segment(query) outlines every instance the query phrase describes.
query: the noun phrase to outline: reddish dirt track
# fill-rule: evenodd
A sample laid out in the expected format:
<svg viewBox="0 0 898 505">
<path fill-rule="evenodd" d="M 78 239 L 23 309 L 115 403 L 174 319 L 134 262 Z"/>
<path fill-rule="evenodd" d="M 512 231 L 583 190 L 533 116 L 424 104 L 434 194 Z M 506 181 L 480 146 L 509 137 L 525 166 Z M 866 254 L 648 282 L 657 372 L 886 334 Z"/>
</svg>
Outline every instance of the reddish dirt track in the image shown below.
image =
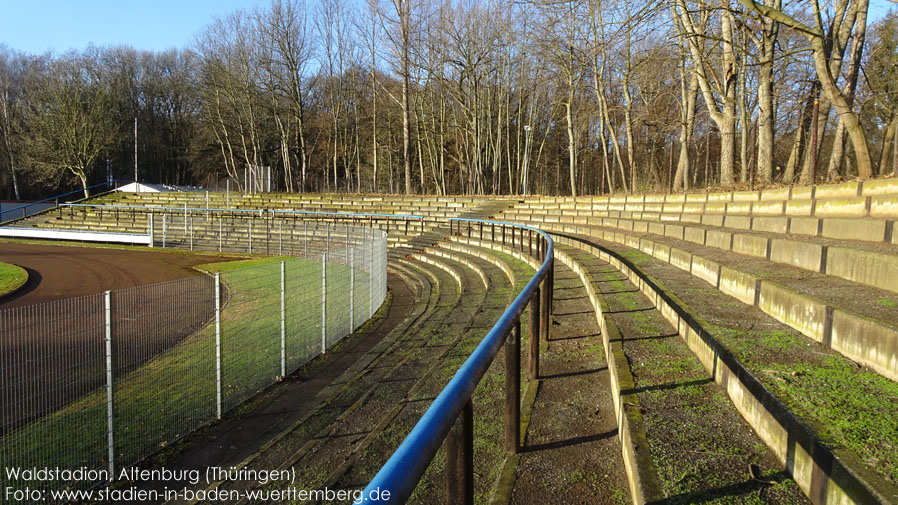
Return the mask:
<svg viewBox="0 0 898 505">
<path fill-rule="evenodd" d="M 54 300 L 127 288 L 200 275 L 192 266 L 200 264 L 230 260 L 216 256 L 104 248 L 0 242 L 0 261 L 21 266 L 29 272 L 29 279 L 23 289 L 10 296 L 0 299 L 0 310 Z"/>
<path fill-rule="evenodd" d="M 29 279 L 22 289 L 0 300 L 0 433 L 53 410 L 103 385 L 104 364 L 104 315 L 101 297 L 83 298 L 110 290 L 120 290 L 191 277 L 197 281 L 168 283 L 160 290 L 113 292 L 112 328 L 117 377 L 135 369 L 154 356 L 171 348 L 210 320 L 214 311 L 212 281 L 190 266 L 232 259 L 216 256 L 119 249 L 0 242 L 0 261 L 19 265 L 28 271 Z M 59 300 L 54 306 L 27 306 Z"/>
</svg>

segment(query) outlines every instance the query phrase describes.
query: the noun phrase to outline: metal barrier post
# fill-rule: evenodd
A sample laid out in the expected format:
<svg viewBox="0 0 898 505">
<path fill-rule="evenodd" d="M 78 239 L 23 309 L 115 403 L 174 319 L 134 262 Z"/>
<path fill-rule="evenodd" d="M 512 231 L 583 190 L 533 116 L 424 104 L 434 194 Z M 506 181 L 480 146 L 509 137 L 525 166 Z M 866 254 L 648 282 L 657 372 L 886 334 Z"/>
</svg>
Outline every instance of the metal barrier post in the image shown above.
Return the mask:
<svg viewBox="0 0 898 505">
<path fill-rule="evenodd" d="M 219 251 L 221 254 L 222 250 L 222 234 L 223 236 L 222 229 L 222 219 L 220 216 L 219 221 Z"/>
<path fill-rule="evenodd" d="M 469 399 L 456 420 L 447 437 L 447 500 L 450 505 L 473 505 L 473 408 L 471 400 Z"/>
<path fill-rule="evenodd" d="M 350 280 L 349 301 L 349 333 L 353 332 L 355 327 L 354 324 L 354 294 L 355 276 L 354 253 L 354 248 L 350 248 L 349 252 Z"/>
<path fill-rule="evenodd" d="M 154 216 L 152 212 L 147 214 L 148 223 L 147 225 L 149 237 L 150 247 L 154 247 Z"/>
<path fill-rule="evenodd" d="M 540 316 L 541 310 L 541 304 L 540 289 L 535 289 L 531 300 L 529 310 L 530 314 L 528 352 L 528 378 L 533 381 L 539 377 L 539 350 L 541 326 L 540 327 L 541 320 Z"/>
<path fill-rule="evenodd" d="M 519 317 L 508 335 L 505 344 L 505 452 L 513 454 L 518 453 L 520 440 L 520 331 L 521 325 Z"/>
<path fill-rule="evenodd" d="M 111 290 L 104 291 L 105 319 L 105 342 L 106 364 L 106 386 L 107 420 L 107 455 L 108 461 L 109 481 L 115 480 L 114 416 L 113 391 L 113 384 L 114 380 L 113 371 L 112 323 L 111 306 Z"/>
<path fill-rule="evenodd" d="M 285 295 L 286 291 L 285 286 L 285 261 L 280 261 L 280 338 L 281 342 L 280 357 L 280 375 L 282 378 L 286 376 L 286 304 Z"/>
<path fill-rule="evenodd" d="M 222 365 L 221 332 L 221 290 L 220 273 L 215 273 L 214 277 L 215 287 L 215 348 L 216 370 L 216 418 L 220 420 L 222 415 Z"/>
<path fill-rule="evenodd" d="M 541 311 L 541 337 L 542 341 L 548 341 L 550 324 L 550 295 L 552 283 L 550 275 L 551 269 L 544 278 L 541 287 L 541 300 L 542 306 Z"/>
<path fill-rule="evenodd" d="M 167 223 L 167 214 L 163 214 L 162 219 L 162 245 L 163 249 L 166 248 Z"/>
<path fill-rule="evenodd" d="M 250 215 L 249 220 L 248 231 L 249 231 L 248 235 L 249 239 L 249 252 L 250 256 L 252 254 L 253 238 L 253 225 L 254 217 Z"/>
<path fill-rule="evenodd" d="M 322 264 L 321 289 L 322 292 L 321 299 L 321 351 L 323 355 L 326 350 L 326 266 L 327 254 L 325 251 L 322 255 Z"/>
</svg>

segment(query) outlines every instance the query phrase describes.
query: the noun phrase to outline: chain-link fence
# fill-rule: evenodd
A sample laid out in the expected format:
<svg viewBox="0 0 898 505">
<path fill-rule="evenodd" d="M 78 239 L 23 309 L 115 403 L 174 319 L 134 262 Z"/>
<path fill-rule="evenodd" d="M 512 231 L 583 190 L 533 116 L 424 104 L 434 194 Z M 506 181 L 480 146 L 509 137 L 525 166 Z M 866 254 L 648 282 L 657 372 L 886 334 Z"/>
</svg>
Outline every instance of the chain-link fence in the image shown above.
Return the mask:
<svg viewBox="0 0 898 505">
<path fill-rule="evenodd" d="M 240 236 L 250 223 L 210 219 L 188 225 L 186 236 L 173 232 L 165 247 L 186 247 L 191 230 L 199 235 L 227 225 L 231 238 L 201 239 L 193 243 L 196 249 L 266 253 L 286 257 L 262 259 L 256 266 L 230 270 L 227 263 L 217 263 L 220 273 L 0 311 L 0 447 L 1 487 L 87 488 L 115 477 L 116 472 L 152 454 L 191 431 L 215 419 L 326 350 L 373 315 L 386 296 L 386 235 L 378 230 L 348 226 L 314 226 L 299 223 L 278 237 L 278 249 L 261 250 L 262 240 Z M 63 469 L 51 479 L 11 478 L 5 469 Z"/>
</svg>

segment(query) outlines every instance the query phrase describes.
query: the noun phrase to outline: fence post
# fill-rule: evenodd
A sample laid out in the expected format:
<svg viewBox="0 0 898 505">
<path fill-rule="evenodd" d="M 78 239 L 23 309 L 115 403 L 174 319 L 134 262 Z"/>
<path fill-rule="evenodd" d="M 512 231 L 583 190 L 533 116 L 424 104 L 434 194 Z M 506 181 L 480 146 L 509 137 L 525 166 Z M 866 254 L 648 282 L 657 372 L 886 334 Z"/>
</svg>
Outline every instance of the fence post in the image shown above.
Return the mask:
<svg viewBox="0 0 898 505">
<path fill-rule="evenodd" d="M 152 212 L 147 214 L 148 222 L 147 226 L 148 230 L 150 246 L 151 248 L 154 247 L 154 215 Z"/>
<path fill-rule="evenodd" d="M 327 252 L 322 252 L 322 264 L 321 290 L 322 294 L 321 299 L 321 351 L 323 355 L 326 351 L 326 288 L 327 290 L 326 281 L 326 270 Z"/>
<path fill-rule="evenodd" d="M 194 221 L 193 216 L 191 213 L 190 220 L 190 250 L 193 251 L 193 241 Z"/>
<path fill-rule="evenodd" d="M 374 313 L 374 249 L 373 245 L 374 241 L 374 229 L 369 229 L 364 233 L 367 237 L 366 244 L 366 252 L 368 272 L 369 288 L 369 311 L 368 318 L 373 317 Z"/>
<path fill-rule="evenodd" d="M 505 449 L 506 453 L 516 454 L 519 450 L 520 432 L 520 331 L 521 325 L 519 316 L 512 329 L 507 336 L 505 347 L 505 389 L 506 393 L 505 418 Z"/>
<path fill-rule="evenodd" d="M 249 252 L 250 256 L 252 254 L 253 230 L 253 225 L 254 217 L 251 215 L 249 218 Z"/>
<path fill-rule="evenodd" d="M 541 328 L 540 323 L 541 303 L 540 290 L 538 286 L 534 291 L 529 307 L 530 315 L 529 331 L 528 354 L 528 378 L 533 381 L 539 377 L 539 349 Z"/>
<path fill-rule="evenodd" d="M 355 276 L 354 253 L 354 248 L 349 250 L 350 281 L 349 300 L 349 327 L 350 325 L 349 333 L 353 332 L 355 327 L 354 324 L 354 284 Z"/>
<path fill-rule="evenodd" d="M 219 251 L 221 254 L 222 250 L 222 217 L 220 217 L 219 220 Z"/>
<path fill-rule="evenodd" d="M 107 453 L 109 477 L 110 482 L 114 480 L 115 470 L 114 420 L 113 389 L 113 383 L 114 379 L 113 372 L 112 321 L 111 306 L 111 290 L 104 291 L 105 319 L 105 336 L 106 370 L 107 436 Z"/>
<path fill-rule="evenodd" d="M 473 505 L 473 408 L 471 400 L 469 399 L 456 420 L 447 437 L 447 500 L 450 505 Z"/>
<path fill-rule="evenodd" d="M 167 214 L 163 214 L 162 219 L 162 245 L 163 249 L 166 248 L 166 244 L 167 224 Z"/>
<path fill-rule="evenodd" d="M 308 246 L 309 242 L 308 229 L 308 222 L 304 220 L 303 222 L 304 226 L 303 228 L 304 240 L 304 257 L 308 257 Z"/>
<path fill-rule="evenodd" d="M 281 376 L 282 378 L 286 376 L 286 306 L 285 295 L 286 291 L 285 286 L 285 261 L 280 261 L 280 326 L 281 348 L 280 358 L 281 366 Z"/>
<path fill-rule="evenodd" d="M 186 236 L 188 232 L 187 225 L 187 203 L 185 200 L 184 207 L 184 233 Z"/>
<path fill-rule="evenodd" d="M 278 247 L 279 255 L 283 255 L 282 249 L 283 225 L 283 220 L 279 221 L 278 243 Z"/>
<path fill-rule="evenodd" d="M 221 337 L 221 292 L 220 273 L 215 273 L 214 278 L 215 288 L 215 348 L 216 370 L 216 418 L 220 420 L 222 416 L 222 360 Z"/>
</svg>

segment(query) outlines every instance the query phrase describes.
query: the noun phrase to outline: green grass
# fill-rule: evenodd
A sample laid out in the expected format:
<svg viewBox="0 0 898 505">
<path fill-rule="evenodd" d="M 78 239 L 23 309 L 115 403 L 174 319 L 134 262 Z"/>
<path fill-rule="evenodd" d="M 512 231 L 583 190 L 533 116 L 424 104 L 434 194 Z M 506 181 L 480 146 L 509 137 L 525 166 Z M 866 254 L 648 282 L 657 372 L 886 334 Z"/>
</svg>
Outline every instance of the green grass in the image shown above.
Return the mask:
<svg viewBox="0 0 898 505">
<path fill-rule="evenodd" d="M 202 328 L 133 371 L 116 378 L 114 390 L 116 457 L 119 464 L 129 464 L 163 448 L 178 438 L 214 419 L 216 410 L 215 324 L 213 314 Z M 280 259 L 267 259 L 205 265 L 208 270 L 220 270 L 224 293 L 221 316 L 222 390 L 224 410 L 235 407 L 274 381 L 280 374 Z M 0 465 L 21 467 L 106 468 L 106 389 L 101 389 L 0 438 Z M 321 347 L 321 263 L 315 260 L 292 259 L 285 262 L 286 356 L 288 373 L 317 355 Z M 335 330 L 348 309 L 348 293 L 341 283 L 348 284 L 349 268 L 341 265 L 328 264 L 329 298 L 325 323 Z M 368 293 L 366 289 L 355 289 L 354 302 L 358 312 L 367 311 Z"/>
<path fill-rule="evenodd" d="M 22 268 L 15 265 L 0 262 L 0 297 L 14 291 L 23 285 L 28 280 L 28 273 Z"/>
</svg>

